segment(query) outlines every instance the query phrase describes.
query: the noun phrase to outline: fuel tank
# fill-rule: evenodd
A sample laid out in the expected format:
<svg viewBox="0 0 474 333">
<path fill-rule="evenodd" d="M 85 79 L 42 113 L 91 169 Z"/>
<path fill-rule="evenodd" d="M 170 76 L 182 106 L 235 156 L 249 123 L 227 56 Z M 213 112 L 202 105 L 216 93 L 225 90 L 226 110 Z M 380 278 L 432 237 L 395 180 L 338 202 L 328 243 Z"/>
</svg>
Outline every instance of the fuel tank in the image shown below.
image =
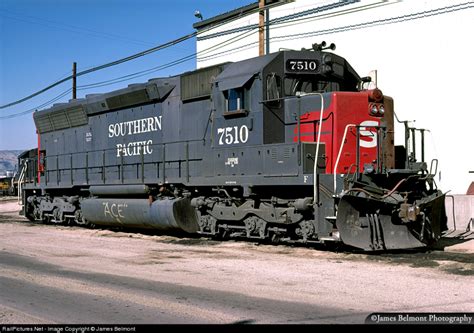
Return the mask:
<svg viewBox="0 0 474 333">
<path fill-rule="evenodd" d="M 93 198 L 85 199 L 81 204 L 83 217 L 87 221 L 97 225 L 114 226 L 118 226 L 164 230 L 182 230 L 190 233 L 194 233 L 199 229 L 198 224 L 198 219 L 195 210 L 190 204 L 190 200 L 186 198 L 169 198 L 156 200 L 151 202 L 147 199 L 130 199 L 108 198 Z"/>
</svg>

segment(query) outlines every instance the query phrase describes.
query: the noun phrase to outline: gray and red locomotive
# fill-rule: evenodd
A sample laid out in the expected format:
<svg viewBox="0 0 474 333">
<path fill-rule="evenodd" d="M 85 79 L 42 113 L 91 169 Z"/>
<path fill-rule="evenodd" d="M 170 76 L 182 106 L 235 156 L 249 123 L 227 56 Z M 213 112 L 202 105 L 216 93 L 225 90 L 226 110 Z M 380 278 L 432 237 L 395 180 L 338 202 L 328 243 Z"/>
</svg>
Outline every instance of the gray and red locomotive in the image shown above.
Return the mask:
<svg viewBox="0 0 474 333">
<path fill-rule="evenodd" d="M 91 95 L 33 113 L 38 135 L 38 149 L 25 160 L 28 171 L 22 184 L 23 212 L 29 219 L 53 223 L 73 223 L 167 230 L 175 229 L 207 235 L 311 244 L 337 242 L 368 251 L 426 247 L 437 241 L 446 227 L 445 196 L 436 186 L 433 177 L 435 162 L 429 171 L 423 157 L 419 162 L 410 147 L 395 146 L 393 100 L 378 89 L 363 89 L 369 79 L 360 77 L 345 59 L 315 44 L 313 50 L 283 51 L 234 63 L 226 63 L 170 77 L 154 79 L 104 94 Z M 415 130 L 406 127 L 407 137 Z"/>
</svg>

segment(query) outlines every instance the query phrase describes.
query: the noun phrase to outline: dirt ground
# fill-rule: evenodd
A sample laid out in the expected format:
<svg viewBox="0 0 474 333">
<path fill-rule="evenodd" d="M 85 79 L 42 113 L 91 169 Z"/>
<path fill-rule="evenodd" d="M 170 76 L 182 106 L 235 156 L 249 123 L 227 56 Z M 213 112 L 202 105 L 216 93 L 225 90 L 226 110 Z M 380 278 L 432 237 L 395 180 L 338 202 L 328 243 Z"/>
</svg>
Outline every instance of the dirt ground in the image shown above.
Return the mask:
<svg viewBox="0 0 474 333">
<path fill-rule="evenodd" d="M 19 206 L 13 201 L 3 201 L 0 205 L 0 324 L 35 323 L 141 323 L 156 324 L 205 323 L 210 324 L 235 323 L 360 324 L 372 312 L 474 312 L 474 253 L 469 251 L 451 252 L 442 251 L 369 254 L 331 251 L 320 249 L 231 241 L 219 242 L 211 239 L 178 235 L 173 236 L 32 223 L 18 215 Z"/>
</svg>

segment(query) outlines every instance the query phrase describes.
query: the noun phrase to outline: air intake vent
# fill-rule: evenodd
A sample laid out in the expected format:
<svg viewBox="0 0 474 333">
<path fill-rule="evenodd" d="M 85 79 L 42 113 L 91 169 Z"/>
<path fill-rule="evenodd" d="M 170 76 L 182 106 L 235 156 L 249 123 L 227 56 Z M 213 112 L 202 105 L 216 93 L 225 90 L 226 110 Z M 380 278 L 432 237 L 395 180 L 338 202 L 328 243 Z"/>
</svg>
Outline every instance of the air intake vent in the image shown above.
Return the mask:
<svg viewBox="0 0 474 333">
<path fill-rule="evenodd" d="M 70 108 L 66 109 L 62 109 L 47 113 L 39 114 L 38 117 L 35 113 L 34 117 L 35 123 L 39 133 L 44 133 L 62 129 L 80 126 L 88 123 L 88 119 L 86 114 L 82 106 L 77 106 Z"/>
<path fill-rule="evenodd" d="M 123 108 L 134 105 L 143 104 L 150 101 L 146 88 L 138 90 L 119 95 L 107 98 L 106 99 L 107 104 L 110 109 L 114 109 Z"/>
<path fill-rule="evenodd" d="M 182 101 L 209 97 L 211 93 L 212 83 L 217 76 L 221 73 L 223 69 L 223 65 L 217 65 L 217 66 L 201 69 L 181 76 L 181 97 Z"/>
<path fill-rule="evenodd" d="M 271 151 L 271 158 L 273 159 L 277 159 L 277 150 L 276 148 L 272 148 Z"/>
</svg>

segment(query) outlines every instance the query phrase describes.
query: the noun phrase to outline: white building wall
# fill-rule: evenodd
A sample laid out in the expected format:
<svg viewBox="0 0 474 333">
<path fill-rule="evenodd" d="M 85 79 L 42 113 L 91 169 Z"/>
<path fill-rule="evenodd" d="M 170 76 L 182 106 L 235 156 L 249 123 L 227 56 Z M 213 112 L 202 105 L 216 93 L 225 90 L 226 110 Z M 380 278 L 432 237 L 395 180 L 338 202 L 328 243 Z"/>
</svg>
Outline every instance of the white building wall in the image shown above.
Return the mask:
<svg viewBox="0 0 474 333">
<path fill-rule="evenodd" d="M 400 120 L 417 120 L 411 125 L 431 130 L 425 137 L 427 161 L 436 157 L 439 161 L 437 183 L 440 188 L 451 193 L 463 194 L 474 179 L 474 174 L 468 172 L 474 169 L 474 108 L 471 96 L 474 92 L 474 44 L 471 40 L 471 35 L 474 30 L 474 3 L 460 0 L 430 0 L 389 1 L 365 0 L 353 2 L 298 0 L 270 9 L 270 20 L 318 8 L 318 12 L 290 20 L 270 25 L 270 53 L 284 48 L 295 49 L 310 48 L 312 43 L 324 41 L 337 44 L 336 53 L 346 58 L 361 76 L 366 76 L 372 70 L 377 70 L 378 86 L 384 93 L 394 98 L 396 112 Z M 199 35 L 197 46 L 198 55 L 197 68 L 228 61 L 235 61 L 258 56 L 258 30 L 236 32 L 217 37 L 202 40 L 204 36 L 240 27 L 245 27 L 258 24 L 258 14 L 254 13 L 218 27 Z M 403 144 L 403 125 L 397 125 L 396 144 Z"/>
</svg>

